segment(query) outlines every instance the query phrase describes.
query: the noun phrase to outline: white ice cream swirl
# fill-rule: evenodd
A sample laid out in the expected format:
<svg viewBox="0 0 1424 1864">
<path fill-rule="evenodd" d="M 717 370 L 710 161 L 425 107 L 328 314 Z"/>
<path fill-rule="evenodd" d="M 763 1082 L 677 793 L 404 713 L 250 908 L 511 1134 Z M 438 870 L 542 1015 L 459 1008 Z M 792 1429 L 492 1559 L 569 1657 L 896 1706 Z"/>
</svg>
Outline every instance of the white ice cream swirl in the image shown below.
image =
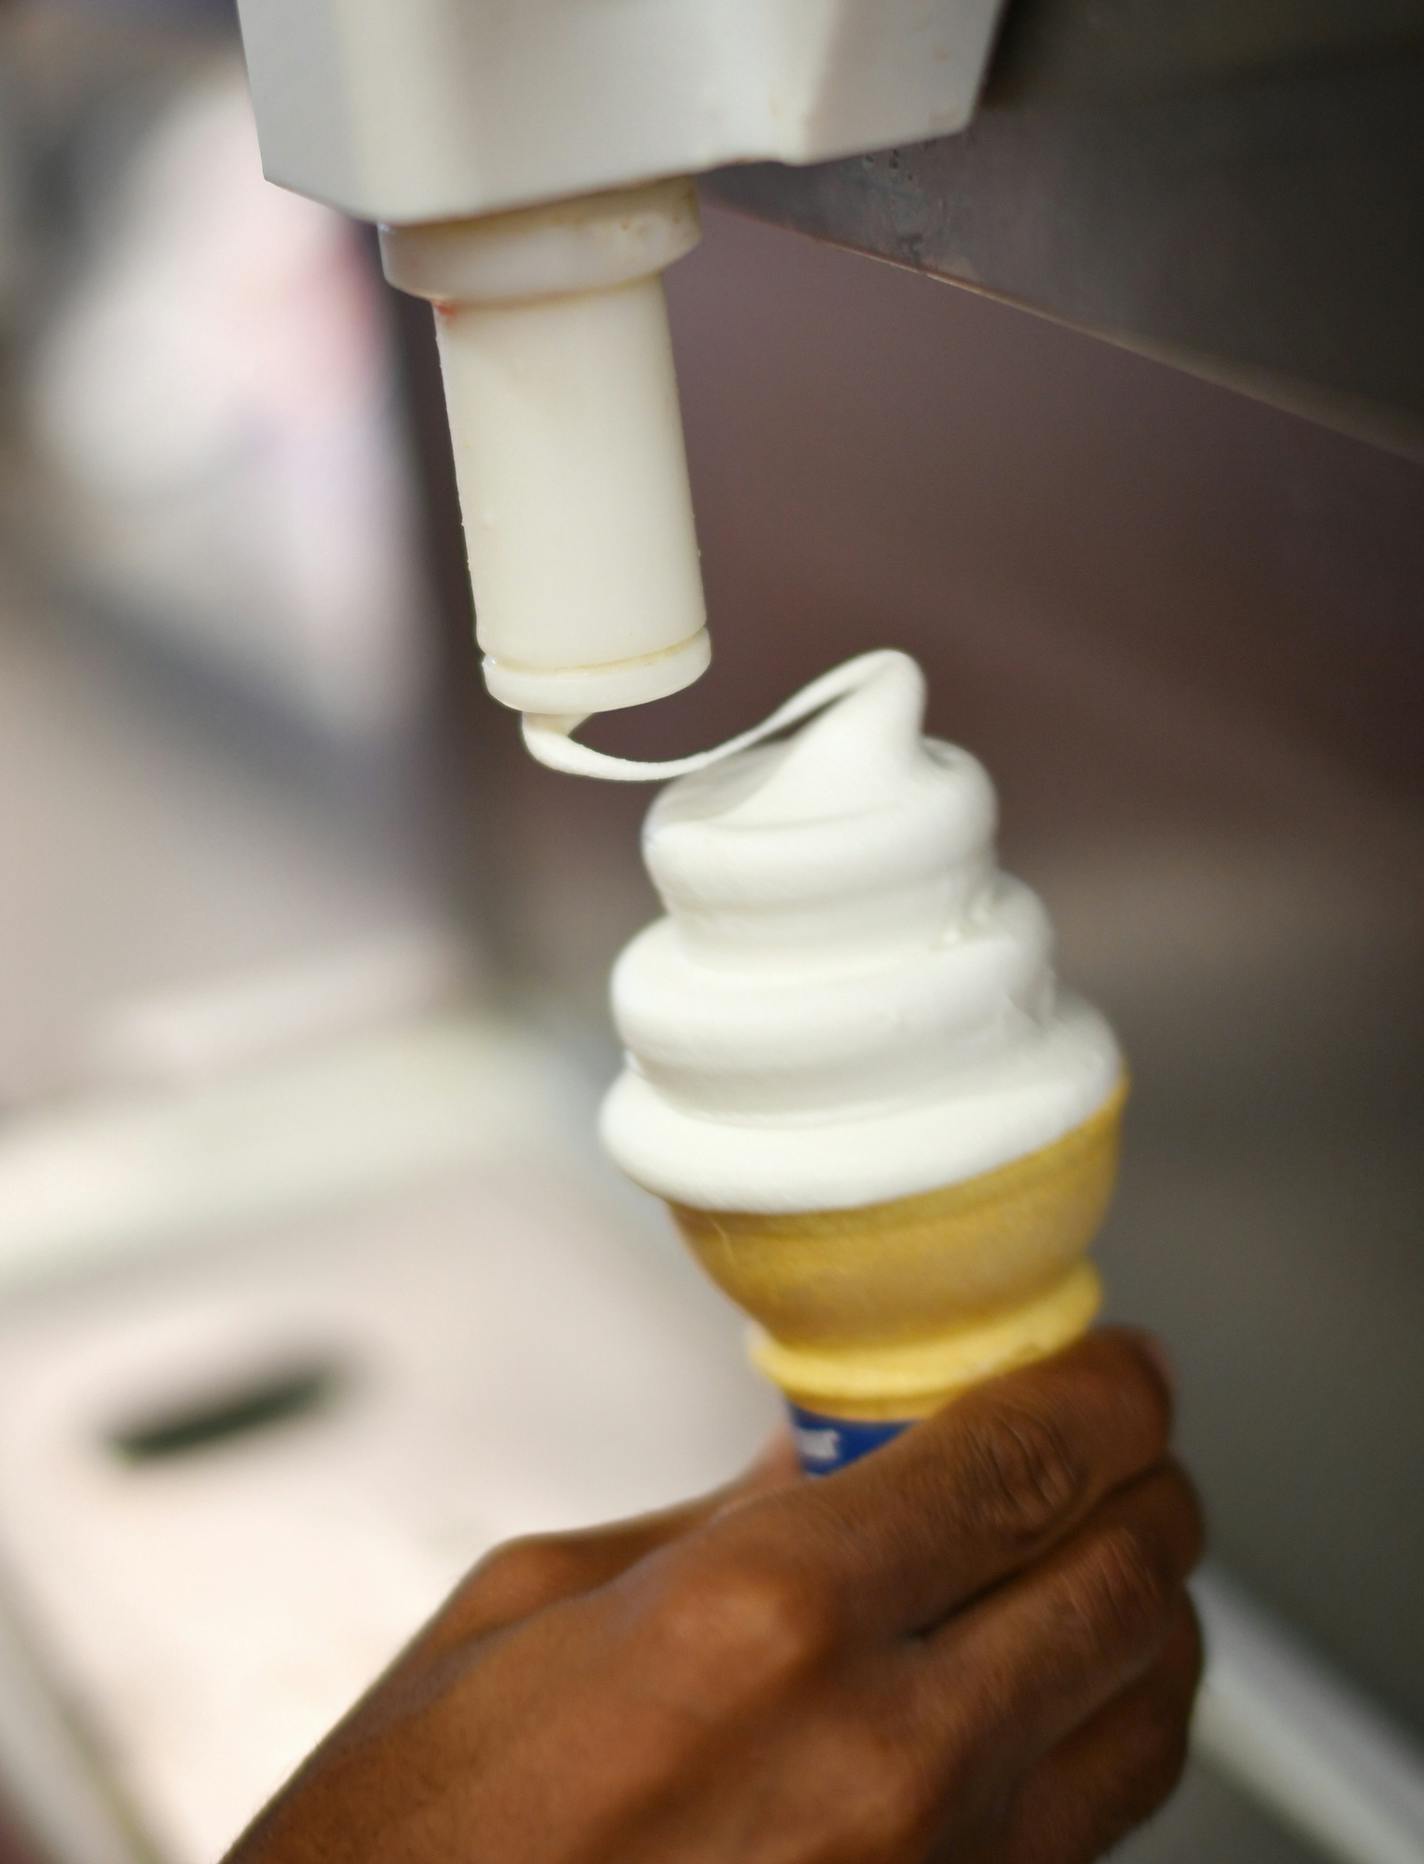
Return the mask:
<svg viewBox="0 0 1424 1864">
<path fill-rule="evenodd" d="M 604 1104 L 604 1141 L 632 1178 L 666 1197 L 702 1208 L 777 1211 L 856 1207 L 961 1181 L 1057 1139 L 1099 1109 L 1119 1084 L 1122 1063 L 1110 1028 L 1091 1007 L 1054 989 L 1049 921 L 1037 898 L 994 865 L 995 793 L 983 768 L 963 750 L 922 737 L 925 680 L 910 657 L 887 650 L 852 664 L 850 689 L 786 741 L 749 748 L 670 783 L 652 807 L 644 832 L 645 859 L 668 913 L 631 943 L 614 969 L 613 1006 L 628 1065 Z"/>
</svg>

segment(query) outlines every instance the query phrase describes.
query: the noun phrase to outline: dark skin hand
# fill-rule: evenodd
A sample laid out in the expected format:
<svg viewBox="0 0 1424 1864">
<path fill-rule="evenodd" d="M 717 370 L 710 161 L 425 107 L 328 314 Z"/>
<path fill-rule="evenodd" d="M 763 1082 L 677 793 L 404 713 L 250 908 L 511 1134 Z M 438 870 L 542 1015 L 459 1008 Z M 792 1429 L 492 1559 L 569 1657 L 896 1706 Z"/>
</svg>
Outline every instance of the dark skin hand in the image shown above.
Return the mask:
<svg viewBox="0 0 1424 1864">
<path fill-rule="evenodd" d="M 1200 1514 L 1190 1483 L 1168 1454 L 1171 1400 L 1155 1355 L 1139 1336 L 1106 1330 L 1043 1363 L 990 1382 L 859 1464 L 821 1481 L 796 1480 L 784 1452 L 762 1462 L 742 1484 L 671 1512 L 601 1530 L 510 1543 L 479 1565 L 386 1676 L 314 1754 L 229 1855 L 234 1864 L 927 1864 L 1087 1864 L 1158 1807 L 1179 1778 L 1202 1656 L 1185 1582 L 1201 1551 Z"/>
</svg>

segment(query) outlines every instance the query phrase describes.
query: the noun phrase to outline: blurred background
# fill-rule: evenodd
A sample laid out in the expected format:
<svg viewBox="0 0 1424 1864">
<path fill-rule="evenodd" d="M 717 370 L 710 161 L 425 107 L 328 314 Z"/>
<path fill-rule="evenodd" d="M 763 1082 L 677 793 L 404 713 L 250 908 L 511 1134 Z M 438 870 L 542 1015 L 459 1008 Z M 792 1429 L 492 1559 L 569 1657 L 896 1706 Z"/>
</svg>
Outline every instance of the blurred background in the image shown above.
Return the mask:
<svg viewBox="0 0 1424 1864">
<path fill-rule="evenodd" d="M 635 851 L 643 794 L 568 782 L 533 766 L 479 683 L 428 313 L 384 289 L 369 234 L 262 182 L 233 19 L 224 5 L 23 0 L 0 9 L 0 1796 L 3 1864 L 210 1860 L 470 1562 L 501 1536 L 645 1507 L 725 1476 L 770 1427 L 774 1406 L 742 1367 L 738 1320 L 680 1258 L 660 1217 L 597 1157 L 592 1112 L 616 1064 L 602 993 L 612 955 L 654 909 Z M 1270 1756 L 1276 1714 L 1357 1755 L 1360 1786 L 1418 1807 L 1424 1720 L 1424 1165 L 1423 466 L 1013 308 L 710 205 L 702 247 L 668 275 L 717 663 L 691 693 L 599 727 L 608 745 L 670 755 L 744 725 L 836 658 L 892 642 L 926 663 L 936 731 L 972 747 L 1000 784 L 1005 862 L 1045 895 L 1061 933 L 1063 968 L 1120 1026 L 1136 1073 L 1125 1182 L 1101 1252 L 1116 1311 L 1164 1330 L 1181 1369 L 1186 1441 L 1214 1518 L 1217 1693 L 1184 1794 L 1124 1855 L 1135 1861 L 1424 1857 L 1364 1828 L 1334 1839 Z"/>
</svg>

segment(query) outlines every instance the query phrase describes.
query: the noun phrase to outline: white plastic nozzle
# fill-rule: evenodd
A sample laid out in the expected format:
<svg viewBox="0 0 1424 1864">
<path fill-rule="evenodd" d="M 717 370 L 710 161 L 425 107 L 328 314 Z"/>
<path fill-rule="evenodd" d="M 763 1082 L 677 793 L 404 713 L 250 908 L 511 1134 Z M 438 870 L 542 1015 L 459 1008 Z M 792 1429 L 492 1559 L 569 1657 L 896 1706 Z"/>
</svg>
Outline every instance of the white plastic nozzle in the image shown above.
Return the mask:
<svg viewBox="0 0 1424 1864">
<path fill-rule="evenodd" d="M 1003 0 L 390 0 L 238 0 L 265 168 L 271 180 L 389 227 L 382 240 L 391 282 L 434 301 L 488 684 L 496 697 L 527 712 L 570 717 L 652 699 L 691 683 L 709 658 L 660 270 L 697 241 L 696 204 L 685 181 L 652 181 L 753 159 L 807 163 L 946 133 L 969 121 Z"/>
<path fill-rule="evenodd" d="M 392 284 L 433 301 L 486 683 L 494 697 L 524 712 L 584 715 L 652 700 L 692 683 L 710 660 L 700 570 L 661 271 L 697 243 L 699 228 L 692 184 L 676 180 L 481 219 L 382 230 L 383 263 Z"/>
</svg>

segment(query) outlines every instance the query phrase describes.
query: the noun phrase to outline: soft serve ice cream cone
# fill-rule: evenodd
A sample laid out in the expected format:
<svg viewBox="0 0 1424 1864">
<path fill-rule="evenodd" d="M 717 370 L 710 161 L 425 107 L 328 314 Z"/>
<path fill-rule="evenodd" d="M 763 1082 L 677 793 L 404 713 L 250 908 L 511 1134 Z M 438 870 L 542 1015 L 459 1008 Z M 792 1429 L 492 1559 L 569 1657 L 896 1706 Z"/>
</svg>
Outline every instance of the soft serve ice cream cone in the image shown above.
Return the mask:
<svg viewBox="0 0 1424 1864">
<path fill-rule="evenodd" d="M 647 818 L 644 855 L 668 914 L 631 943 L 614 970 L 614 1009 L 628 1064 L 606 1101 L 602 1128 L 610 1153 L 634 1179 L 666 1199 L 682 1233 L 710 1275 L 757 1323 L 752 1356 L 789 1399 L 808 1468 L 844 1463 L 980 1378 L 1063 1346 L 1091 1323 L 1100 1291 L 1086 1254 L 1113 1190 L 1124 1075 L 1115 1038 L 1098 1012 L 1054 986 L 1049 922 L 1037 898 L 994 864 L 994 792 L 982 767 L 963 750 L 922 737 L 924 678 L 904 654 L 868 654 L 836 678 L 841 695 L 787 740 L 742 750 L 668 785 Z"/>
</svg>

